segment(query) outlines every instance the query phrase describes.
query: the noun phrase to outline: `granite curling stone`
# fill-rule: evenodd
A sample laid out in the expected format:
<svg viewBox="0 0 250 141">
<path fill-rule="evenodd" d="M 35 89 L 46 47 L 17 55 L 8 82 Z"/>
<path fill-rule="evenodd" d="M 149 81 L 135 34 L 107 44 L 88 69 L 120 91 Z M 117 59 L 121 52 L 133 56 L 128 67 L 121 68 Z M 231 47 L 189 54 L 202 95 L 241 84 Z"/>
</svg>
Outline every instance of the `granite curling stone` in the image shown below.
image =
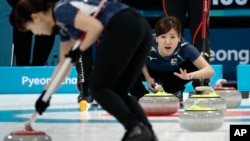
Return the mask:
<svg viewBox="0 0 250 141">
<path fill-rule="evenodd" d="M 240 106 L 241 105 L 242 97 L 241 92 L 237 90 L 233 87 L 223 87 L 222 84 L 227 82 L 227 80 L 225 79 L 219 79 L 214 87 L 215 92 L 222 98 L 226 101 L 226 107 L 229 109 L 236 108 Z"/>
</svg>

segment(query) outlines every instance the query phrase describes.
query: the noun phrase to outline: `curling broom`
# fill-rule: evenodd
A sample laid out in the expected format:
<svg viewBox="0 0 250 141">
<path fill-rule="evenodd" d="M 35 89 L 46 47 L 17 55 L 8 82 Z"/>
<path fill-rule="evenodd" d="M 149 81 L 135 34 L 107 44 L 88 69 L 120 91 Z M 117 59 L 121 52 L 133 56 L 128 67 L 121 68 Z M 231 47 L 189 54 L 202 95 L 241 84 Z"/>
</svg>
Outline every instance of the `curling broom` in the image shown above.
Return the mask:
<svg viewBox="0 0 250 141">
<path fill-rule="evenodd" d="M 10 135 L 5 136 L 4 141 L 17 141 L 21 140 L 26 141 L 34 141 L 32 140 L 41 141 L 51 141 L 51 137 L 47 135 L 44 131 L 40 131 L 34 130 L 33 129 L 31 125 L 34 120 L 35 120 L 38 113 L 35 111 L 32 115 L 30 119 L 26 122 L 25 123 L 25 128 L 24 130 L 14 131 L 9 134 Z M 50 97 L 53 93 L 60 82 L 61 77 L 63 76 L 67 68 L 70 67 L 71 63 L 71 58 L 66 58 L 58 72 L 55 76 L 48 88 L 42 99 L 44 102 L 48 101 Z M 79 47 L 84 39 L 85 35 L 84 32 L 80 37 L 75 43 L 71 50 L 75 50 L 75 49 L 79 48 Z M 98 10 L 94 13 L 93 17 L 96 17 L 99 13 L 105 4 L 107 0 L 102 0 L 99 5 L 98 8 Z"/>
</svg>

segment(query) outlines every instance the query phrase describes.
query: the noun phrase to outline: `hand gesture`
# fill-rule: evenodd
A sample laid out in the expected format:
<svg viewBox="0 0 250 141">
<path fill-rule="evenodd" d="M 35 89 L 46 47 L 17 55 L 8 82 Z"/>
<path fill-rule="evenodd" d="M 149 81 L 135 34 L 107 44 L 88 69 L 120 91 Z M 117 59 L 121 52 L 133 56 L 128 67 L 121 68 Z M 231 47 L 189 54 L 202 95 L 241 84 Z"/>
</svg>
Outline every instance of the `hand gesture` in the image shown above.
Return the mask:
<svg viewBox="0 0 250 141">
<path fill-rule="evenodd" d="M 180 70 L 180 73 L 176 72 L 174 72 L 174 75 L 184 80 L 191 80 L 193 77 L 192 73 L 187 73 L 186 69 L 183 70 L 182 68 L 178 69 Z"/>
</svg>

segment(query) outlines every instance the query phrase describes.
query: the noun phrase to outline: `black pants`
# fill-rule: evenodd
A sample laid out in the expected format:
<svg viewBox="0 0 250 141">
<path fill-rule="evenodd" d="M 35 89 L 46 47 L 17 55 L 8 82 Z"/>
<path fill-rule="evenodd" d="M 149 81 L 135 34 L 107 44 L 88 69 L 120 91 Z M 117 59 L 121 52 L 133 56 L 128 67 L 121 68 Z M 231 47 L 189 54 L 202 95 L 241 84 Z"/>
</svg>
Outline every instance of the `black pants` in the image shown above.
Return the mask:
<svg viewBox="0 0 250 141">
<path fill-rule="evenodd" d="M 51 51 L 52 50 L 55 38 L 55 35 L 47 36 L 35 36 L 35 40 L 33 50 L 33 56 L 31 61 L 32 42 L 32 36 L 33 36 L 32 32 L 21 32 L 19 31 L 15 28 L 13 28 L 13 34 L 14 52 L 16 64 L 18 66 L 42 66 L 46 63 Z"/>
<path fill-rule="evenodd" d="M 113 17 L 106 27 L 103 36 L 100 46 L 96 50 L 96 56 L 93 70 L 91 75 L 90 84 L 90 92 L 93 97 L 101 106 L 115 117 L 122 123 L 127 130 L 131 129 L 134 126 L 140 121 L 147 125 L 150 125 L 145 114 L 143 110 L 137 101 L 132 97 L 128 95 L 130 90 L 138 78 L 140 74 L 145 61 L 150 49 L 152 42 L 152 38 L 149 24 L 147 22 L 141 15 L 134 10 L 130 9 L 122 11 L 118 14 Z"/>
<path fill-rule="evenodd" d="M 89 92 L 88 92 L 89 87 L 89 83 L 90 75 L 92 71 L 93 60 L 92 53 L 92 49 L 91 47 L 89 48 L 81 54 L 80 58 L 76 61 L 76 64 L 75 64 L 78 75 L 80 82 L 78 80 L 78 88 L 82 93 L 83 94 L 85 95 L 83 96 L 89 96 Z"/>
<path fill-rule="evenodd" d="M 180 74 L 179 68 L 185 69 L 188 71 L 186 72 L 192 72 L 197 70 L 197 68 L 190 62 L 185 62 L 177 69 L 173 71 L 154 71 L 150 69 L 148 69 L 149 73 L 152 78 L 154 78 L 155 82 L 161 84 L 166 92 L 170 93 L 174 93 L 181 90 L 182 91 L 184 91 L 185 87 L 186 84 L 192 80 L 184 80 L 178 77 L 173 74 L 175 72 L 179 72 Z M 136 83 L 133 87 L 130 92 L 130 94 L 139 98 L 143 96 L 147 93 L 149 93 L 142 83 L 145 79 L 144 77 L 140 78 L 139 78 Z"/>
</svg>

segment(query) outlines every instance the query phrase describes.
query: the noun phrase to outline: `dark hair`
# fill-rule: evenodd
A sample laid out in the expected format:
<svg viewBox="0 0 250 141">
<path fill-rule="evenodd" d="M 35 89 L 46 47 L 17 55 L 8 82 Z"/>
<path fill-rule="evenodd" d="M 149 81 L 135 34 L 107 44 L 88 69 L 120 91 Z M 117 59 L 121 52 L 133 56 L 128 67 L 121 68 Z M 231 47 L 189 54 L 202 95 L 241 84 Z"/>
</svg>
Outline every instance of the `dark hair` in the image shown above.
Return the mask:
<svg viewBox="0 0 250 141">
<path fill-rule="evenodd" d="M 181 25 L 179 21 L 176 17 L 171 16 L 167 16 L 162 18 L 156 23 L 155 28 L 155 32 L 156 36 L 158 36 L 164 34 L 168 32 L 173 28 L 178 34 L 178 36 L 181 36 Z"/>
<path fill-rule="evenodd" d="M 31 14 L 34 13 L 40 12 L 44 12 L 48 11 L 48 9 L 54 6 L 54 3 L 58 0 L 19 0 L 16 4 L 14 8 L 14 21 L 15 27 L 21 31 L 26 31 L 26 27 L 25 27 L 27 23 L 32 21 Z"/>
</svg>

